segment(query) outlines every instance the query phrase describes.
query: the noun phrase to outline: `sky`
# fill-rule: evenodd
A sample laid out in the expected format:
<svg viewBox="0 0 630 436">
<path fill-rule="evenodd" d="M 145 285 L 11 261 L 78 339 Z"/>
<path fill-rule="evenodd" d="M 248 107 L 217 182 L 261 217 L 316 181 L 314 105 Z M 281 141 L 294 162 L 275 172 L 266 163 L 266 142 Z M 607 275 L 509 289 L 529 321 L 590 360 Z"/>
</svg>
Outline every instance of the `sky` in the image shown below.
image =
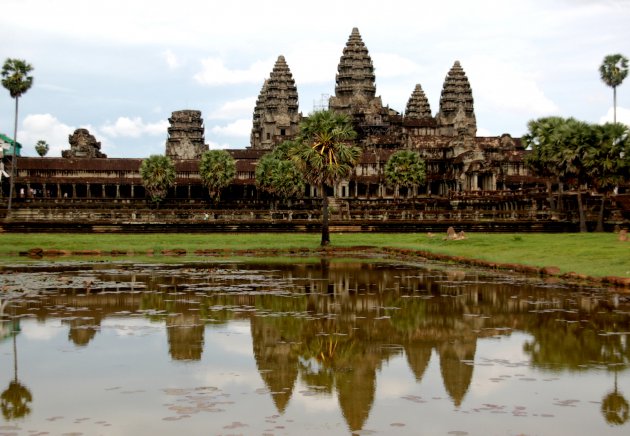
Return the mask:
<svg viewBox="0 0 630 436">
<path fill-rule="evenodd" d="M 40 139 L 50 143 L 49 156 L 56 157 L 69 148 L 68 137 L 76 128 L 87 128 L 102 145 L 102 151 L 110 157 L 142 157 L 164 153 L 169 117 L 174 110 L 193 109 L 203 111 L 206 143 L 213 149 L 249 147 L 254 103 L 278 56 L 284 55 L 298 87 L 300 110 L 306 116 L 333 94 L 340 55 L 354 26 L 358 28 L 375 66 L 377 96 L 389 107 L 402 113 L 416 84 L 420 84 L 428 97 L 433 115 L 437 113 L 444 78 L 455 61 L 459 60 L 472 86 L 479 137 L 508 133 L 517 138 L 527 132 L 527 121 L 552 114 L 597 123 L 612 121 L 613 91 L 601 81 L 598 69 L 607 54 L 621 53 L 630 58 L 630 0 L 457 0 L 423 1 L 323 0 L 304 2 L 297 0 L 252 1 L 138 0 L 1 0 L 0 5 L 0 62 L 8 58 L 24 59 L 33 66 L 34 86 L 19 100 L 18 138 L 25 156 L 35 156 L 34 144 Z M 6 90 L 0 87 L 0 132 L 13 136 L 14 101 Z M 630 78 L 617 89 L 617 120 L 630 125 Z"/>
</svg>

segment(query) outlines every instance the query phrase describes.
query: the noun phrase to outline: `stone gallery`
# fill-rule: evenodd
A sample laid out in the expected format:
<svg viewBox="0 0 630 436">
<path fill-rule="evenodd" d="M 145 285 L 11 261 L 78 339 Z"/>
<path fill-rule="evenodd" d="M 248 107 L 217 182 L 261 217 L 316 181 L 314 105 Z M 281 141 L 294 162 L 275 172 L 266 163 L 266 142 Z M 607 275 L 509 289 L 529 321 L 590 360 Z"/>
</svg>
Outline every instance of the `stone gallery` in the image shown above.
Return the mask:
<svg viewBox="0 0 630 436">
<path fill-rule="evenodd" d="M 472 88 L 462 65 L 456 60 L 446 74 L 437 111 L 434 115 L 420 83 L 411 92 L 404 114 L 389 108 L 376 93 L 376 78 L 371 58 L 358 29 L 354 27 L 343 50 L 337 69 L 335 92 L 328 100 L 328 109 L 349 115 L 358 134 L 356 142 L 362 151 L 360 161 L 349 178 L 340 182 L 328 192 L 338 219 L 373 219 L 454 220 L 479 219 L 491 212 L 494 220 L 503 218 L 528 220 L 548 218 L 545 181 L 529 174 L 524 158 L 527 152 L 519 139 L 506 134 L 496 137 L 478 137 Z M 181 210 L 191 208 L 190 219 L 200 216 L 195 208 L 238 209 L 239 213 L 231 213 L 232 219 L 260 217 L 256 210 L 278 206 L 270 195 L 256 190 L 255 169 L 259 158 L 282 142 L 296 136 L 303 116 L 298 107 L 298 90 L 286 59 L 279 56 L 268 78 L 263 84 L 254 108 L 250 144 L 247 149 L 227 150 L 236 161 L 237 177 L 222 195 L 220 204 L 211 204 L 198 173 L 199 158 L 209 147 L 205 143 L 202 113 L 196 110 L 180 110 L 172 113 L 164 153 L 174 161 L 177 172 L 176 183 L 169 193 L 167 203 Z M 85 129 L 78 129 L 69 137 L 70 147 L 60 158 L 18 158 L 15 195 L 54 202 L 56 210 L 62 208 L 64 201 L 117 204 L 127 203 L 136 209 L 145 199 L 145 192 L 139 170 L 142 159 L 112 158 L 100 152 L 100 143 Z M 417 151 L 426 162 L 427 180 L 426 185 L 409 189 L 386 186 L 383 170 L 386 162 L 393 153 L 401 149 Z M 307 210 L 303 218 L 316 218 L 319 194 L 314 187 L 307 186 L 303 198 L 286 209 Z M 385 205 L 393 199 L 404 199 L 394 208 Z M 572 208 L 571 196 L 566 196 L 566 211 Z M 17 214 L 24 205 L 17 200 Z M 8 194 L 8 187 L 3 185 L 3 193 Z"/>
</svg>

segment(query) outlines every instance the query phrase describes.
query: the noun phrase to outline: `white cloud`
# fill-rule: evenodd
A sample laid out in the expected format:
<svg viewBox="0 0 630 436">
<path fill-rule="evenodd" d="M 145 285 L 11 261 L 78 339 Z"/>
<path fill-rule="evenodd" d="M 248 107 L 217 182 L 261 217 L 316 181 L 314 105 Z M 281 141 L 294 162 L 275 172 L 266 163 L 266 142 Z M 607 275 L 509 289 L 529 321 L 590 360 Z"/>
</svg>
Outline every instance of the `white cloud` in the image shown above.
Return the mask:
<svg viewBox="0 0 630 436">
<path fill-rule="evenodd" d="M 162 55 L 165 61 L 171 70 L 172 69 L 176 69 L 182 65 L 181 62 L 177 56 L 169 49 L 162 52 Z"/>
<path fill-rule="evenodd" d="M 52 157 L 61 157 L 61 150 L 68 149 L 69 145 L 68 137 L 74 132 L 75 128 L 60 122 L 57 118 L 47 112 L 46 114 L 31 114 L 26 116 L 22 123 L 22 128 L 18 134 L 18 142 L 23 144 L 23 155 L 28 156 L 36 156 L 34 149 L 34 145 L 40 140 L 46 141 L 50 147 L 47 156 Z"/>
<path fill-rule="evenodd" d="M 201 60 L 202 70 L 198 73 L 194 75 L 195 80 L 202 85 L 212 86 L 231 85 L 247 83 L 263 83 L 264 79 L 268 77 L 273 67 L 274 60 L 257 61 L 252 64 L 246 69 L 230 69 L 225 66 L 223 59 L 215 57 L 209 57 Z"/>
<path fill-rule="evenodd" d="M 216 142 L 212 141 L 205 141 L 208 145 L 210 150 L 221 150 L 228 149 L 243 148 L 226 143 L 222 143 L 220 144 Z"/>
<path fill-rule="evenodd" d="M 112 124 L 110 123 L 103 126 L 100 129 L 104 134 L 114 138 L 119 137 L 126 137 L 137 138 L 143 135 L 166 135 L 169 124 L 167 120 L 162 120 L 155 123 L 145 123 L 141 117 L 127 118 L 129 117 L 120 117 Z"/>
<path fill-rule="evenodd" d="M 622 107 L 617 107 L 617 122 L 625 124 L 630 126 L 630 109 Z M 606 114 L 600 117 L 599 122 L 601 124 L 608 122 L 612 123 L 614 116 L 614 111 L 613 107 L 610 107 Z"/>
<path fill-rule="evenodd" d="M 233 119 L 245 116 L 251 116 L 255 106 L 257 97 L 252 96 L 237 100 L 228 101 L 224 103 L 217 109 L 210 113 L 207 117 L 209 119 Z"/>
<path fill-rule="evenodd" d="M 251 132 L 252 127 L 252 123 L 251 119 L 239 119 L 235 121 L 224 126 L 216 126 L 212 127 L 211 132 L 215 134 L 227 136 L 242 137 L 249 137 Z"/>
<path fill-rule="evenodd" d="M 415 62 L 409 59 L 394 53 L 375 53 L 371 55 L 375 69 L 375 73 L 378 78 L 388 78 L 404 76 L 415 75 L 422 72 L 423 68 Z"/>
<path fill-rule="evenodd" d="M 547 97 L 540 86 L 541 77 L 522 66 L 495 58 L 483 56 L 474 58 L 463 66 L 471 83 L 475 100 L 479 100 L 490 106 L 495 111 L 506 111 L 521 115 L 526 114 L 530 117 L 548 115 L 559 112 L 557 104 Z"/>
</svg>

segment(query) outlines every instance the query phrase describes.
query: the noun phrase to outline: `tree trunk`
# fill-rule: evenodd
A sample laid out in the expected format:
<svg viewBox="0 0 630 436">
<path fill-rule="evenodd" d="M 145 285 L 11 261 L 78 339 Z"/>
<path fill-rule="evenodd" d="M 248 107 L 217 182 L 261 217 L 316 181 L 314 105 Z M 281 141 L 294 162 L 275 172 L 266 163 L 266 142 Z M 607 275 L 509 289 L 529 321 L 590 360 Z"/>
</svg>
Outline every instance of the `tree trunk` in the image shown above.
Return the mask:
<svg viewBox="0 0 630 436">
<path fill-rule="evenodd" d="M 616 100 L 616 88 L 617 87 L 613 86 L 614 104 L 613 103 L 614 109 L 614 115 L 613 120 L 615 124 L 616 122 L 616 105 L 617 107 Z"/>
<path fill-rule="evenodd" d="M 15 189 L 14 186 L 16 174 L 17 160 L 16 156 L 17 144 L 17 136 L 18 114 L 18 97 L 15 97 L 15 106 L 14 129 L 14 133 L 13 138 L 14 142 L 13 146 L 11 166 L 10 185 L 9 197 L 8 204 L 8 211 L 11 210 L 13 194 Z"/>
<path fill-rule="evenodd" d="M 321 246 L 326 246 L 330 244 L 329 221 L 329 212 L 328 197 L 326 191 L 326 186 L 323 182 L 320 187 L 322 198 L 322 217 L 321 240 Z"/>
<path fill-rule="evenodd" d="M 595 232 L 604 232 L 603 222 L 604 220 L 604 211 L 605 207 L 606 195 L 602 195 L 602 198 L 599 211 L 597 224 L 596 227 Z"/>
<path fill-rule="evenodd" d="M 577 193 L 578 210 L 579 216 L 579 224 L 580 232 L 587 232 L 586 222 L 583 204 L 582 201 L 581 189 L 578 188 Z"/>
</svg>

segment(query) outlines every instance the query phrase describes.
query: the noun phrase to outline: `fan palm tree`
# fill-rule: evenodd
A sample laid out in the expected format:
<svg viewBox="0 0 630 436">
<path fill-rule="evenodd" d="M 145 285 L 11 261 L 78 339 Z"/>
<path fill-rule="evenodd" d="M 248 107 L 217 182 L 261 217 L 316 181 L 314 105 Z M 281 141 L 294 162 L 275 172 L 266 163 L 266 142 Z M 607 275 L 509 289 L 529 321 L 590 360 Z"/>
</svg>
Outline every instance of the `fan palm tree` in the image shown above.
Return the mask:
<svg viewBox="0 0 630 436">
<path fill-rule="evenodd" d="M 595 231 L 600 232 L 604 231 L 603 224 L 605 202 L 609 194 L 621 182 L 630 178 L 630 131 L 626 125 L 619 123 L 608 123 L 594 126 L 596 134 L 596 141 L 585 151 L 584 162 L 587 168 L 589 181 L 598 189 L 602 196 L 597 224 Z"/>
<path fill-rule="evenodd" d="M 426 166 L 424 161 L 417 152 L 406 150 L 400 150 L 392 155 L 387 162 L 384 169 L 385 179 L 388 185 L 396 187 L 396 195 L 400 186 L 404 186 L 410 189 L 418 186 L 424 183 L 426 179 Z"/>
<path fill-rule="evenodd" d="M 11 210 L 12 201 L 17 162 L 16 161 L 17 135 L 18 113 L 18 102 L 20 97 L 29 90 L 33 82 L 33 77 L 28 74 L 34 69 L 30 64 L 23 60 L 7 58 L 1 71 L 2 81 L 2 86 L 8 90 L 11 96 L 15 101 L 14 134 L 13 139 L 14 143 L 12 155 L 12 164 L 10 182 L 10 190 L 8 204 L 8 210 Z"/>
<path fill-rule="evenodd" d="M 559 182 L 559 170 L 556 164 L 556 159 L 558 154 L 562 147 L 557 134 L 555 134 L 564 123 L 564 119 L 560 117 L 545 117 L 529 121 L 528 126 L 528 133 L 522 137 L 523 144 L 531 151 L 526 157 L 525 163 L 531 171 L 536 175 L 541 177 L 545 180 L 549 197 L 549 203 L 552 211 L 556 210 L 552 189 L 552 182 Z"/>
<path fill-rule="evenodd" d="M 36 153 L 37 152 L 40 157 L 43 157 L 48 153 L 49 149 L 49 145 L 43 140 L 38 140 L 35 146 Z"/>
<path fill-rule="evenodd" d="M 361 150 L 351 143 L 357 135 L 351 124 L 350 119 L 345 115 L 326 110 L 315 112 L 301 123 L 298 139 L 299 144 L 292 153 L 292 157 L 307 181 L 311 184 L 317 186 L 322 198 L 322 227 L 321 246 L 330 244 L 328 199 L 326 189 L 343 179 L 349 177 L 360 157 Z"/>
<path fill-rule="evenodd" d="M 628 59 L 620 54 L 615 54 L 611 55 L 607 55 L 604 59 L 602 64 L 599 69 L 602 81 L 608 86 L 612 87 L 613 89 L 614 115 L 613 122 L 616 123 L 616 89 L 628 75 Z"/>
<path fill-rule="evenodd" d="M 161 155 L 152 155 L 148 158 L 143 160 L 140 169 L 140 173 L 147 193 L 150 197 L 152 201 L 158 205 L 166 196 L 169 188 L 175 183 L 176 173 L 175 166 L 169 157 Z"/>
<path fill-rule="evenodd" d="M 219 200 L 221 190 L 229 185 L 236 176 L 236 164 L 234 159 L 226 150 L 211 150 L 206 152 L 202 155 L 199 167 L 199 173 L 202 181 L 208 189 L 210 197 L 217 201 Z"/>
</svg>

